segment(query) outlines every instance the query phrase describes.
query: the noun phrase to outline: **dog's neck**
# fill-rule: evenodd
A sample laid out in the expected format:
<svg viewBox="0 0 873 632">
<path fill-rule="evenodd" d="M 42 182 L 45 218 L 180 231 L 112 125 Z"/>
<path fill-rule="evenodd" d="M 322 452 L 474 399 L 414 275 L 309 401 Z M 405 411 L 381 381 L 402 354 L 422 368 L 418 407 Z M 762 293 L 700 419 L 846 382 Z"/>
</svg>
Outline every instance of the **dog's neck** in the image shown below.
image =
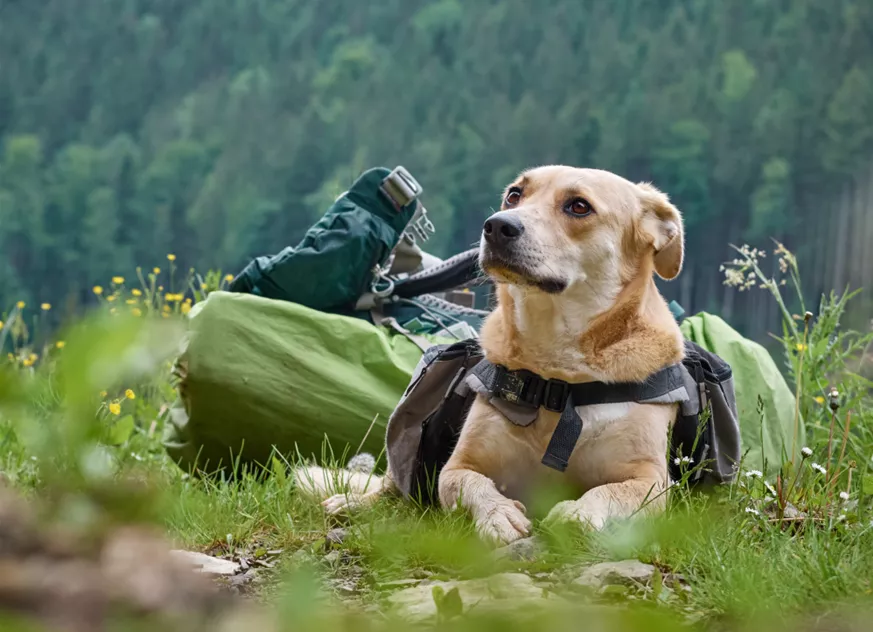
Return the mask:
<svg viewBox="0 0 873 632">
<path fill-rule="evenodd" d="M 528 369 L 544 377 L 560 379 L 574 383 L 593 381 L 615 382 L 641 381 L 662 368 L 681 360 L 683 352 L 682 335 L 664 300 L 655 286 L 650 266 L 644 266 L 621 290 L 611 289 L 606 281 L 600 287 L 590 282 L 570 287 L 559 295 L 552 295 L 530 288 L 501 284 L 497 286 L 498 305 L 482 328 L 481 343 L 489 360 L 513 370 Z"/>
</svg>

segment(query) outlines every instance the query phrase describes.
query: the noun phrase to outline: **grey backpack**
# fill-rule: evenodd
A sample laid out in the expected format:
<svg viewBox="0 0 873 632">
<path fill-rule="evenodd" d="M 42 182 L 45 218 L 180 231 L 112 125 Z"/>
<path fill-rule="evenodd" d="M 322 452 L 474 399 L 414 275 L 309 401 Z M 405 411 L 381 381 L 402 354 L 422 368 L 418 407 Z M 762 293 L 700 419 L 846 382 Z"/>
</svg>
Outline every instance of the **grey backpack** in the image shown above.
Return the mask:
<svg viewBox="0 0 873 632">
<path fill-rule="evenodd" d="M 569 384 L 556 380 L 548 380 L 526 371 L 509 371 L 486 361 L 477 341 L 472 339 L 452 344 L 434 346 L 423 355 L 403 396 L 389 419 L 386 436 L 389 472 L 401 493 L 427 504 L 436 502 L 437 477 L 451 455 L 476 394 L 484 394 L 513 423 L 534 423 L 540 407 L 563 412 L 543 463 L 561 471 L 560 461 L 568 459 L 581 429 L 581 420 L 573 411 L 582 406 L 620 401 L 655 402 L 680 402 L 680 408 L 672 431 L 669 463 L 671 478 L 679 480 L 690 470 L 689 482 L 725 482 L 733 479 L 740 456 L 740 435 L 731 368 L 722 359 L 689 341 L 685 341 L 685 358 L 681 364 L 666 368 L 641 384 Z M 553 443 L 564 457 L 556 460 L 551 452 Z M 566 416 L 568 431 L 560 432 Z M 573 416 L 579 423 L 573 428 Z"/>
</svg>

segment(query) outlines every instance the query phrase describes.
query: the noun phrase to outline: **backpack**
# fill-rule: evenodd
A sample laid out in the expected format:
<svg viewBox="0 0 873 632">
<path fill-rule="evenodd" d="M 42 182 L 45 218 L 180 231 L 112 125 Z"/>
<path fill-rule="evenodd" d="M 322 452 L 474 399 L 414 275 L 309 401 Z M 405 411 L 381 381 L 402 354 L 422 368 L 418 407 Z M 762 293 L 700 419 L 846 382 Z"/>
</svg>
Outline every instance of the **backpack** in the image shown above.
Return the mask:
<svg viewBox="0 0 873 632">
<path fill-rule="evenodd" d="M 573 386 L 557 380 L 546 380 L 526 371 L 510 372 L 487 362 L 477 340 L 434 346 L 423 355 L 403 396 L 388 421 L 386 440 L 389 472 L 401 492 L 426 504 L 435 503 L 438 475 L 452 453 L 470 408 L 477 394 L 483 394 L 513 423 L 534 423 L 540 407 L 564 411 L 543 460 L 544 464 L 559 470 L 569 457 L 579 433 L 561 436 L 561 425 L 568 410 L 580 406 L 618 401 L 679 402 L 680 406 L 671 436 L 669 466 L 671 478 L 678 481 L 688 469 L 687 459 L 705 466 L 694 468 L 689 478 L 690 483 L 731 481 L 740 457 L 740 433 L 731 368 L 722 359 L 690 341 L 685 341 L 685 357 L 681 364 L 663 370 L 642 384 L 612 384 L 592 383 Z M 554 393 L 574 390 L 581 394 L 571 405 Z M 554 443 L 559 459 L 549 458 Z"/>
</svg>

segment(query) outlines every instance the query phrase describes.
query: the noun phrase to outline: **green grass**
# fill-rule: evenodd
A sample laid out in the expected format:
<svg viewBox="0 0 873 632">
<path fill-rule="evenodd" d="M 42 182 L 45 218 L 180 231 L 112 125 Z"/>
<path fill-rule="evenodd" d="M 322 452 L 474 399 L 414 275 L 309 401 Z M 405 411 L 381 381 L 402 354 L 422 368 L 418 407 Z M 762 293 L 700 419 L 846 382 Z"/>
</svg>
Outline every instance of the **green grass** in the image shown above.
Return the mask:
<svg viewBox="0 0 873 632">
<path fill-rule="evenodd" d="M 869 347 L 870 335 L 841 331 L 837 324 L 850 296 L 836 295 L 824 299 L 816 314 L 794 318 L 780 293 L 787 320 L 781 343 L 807 427 L 806 442 L 815 453 L 781 464 L 769 464 L 765 479 L 744 473 L 735 483 L 705 494 L 674 488 L 666 515 L 616 524 L 600 533 L 534 524 L 547 550 L 534 562 L 494 561 L 490 547 L 478 539 L 467 517 L 389 499 L 341 521 L 325 516 L 317 501 L 302 495 L 285 469 L 276 467 L 271 477 L 243 473 L 234 480 L 192 478 L 169 461 L 159 441 L 172 395 L 169 365 L 178 331 L 175 318 L 145 318 L 103 310 L 64 334 L 61 348 L 44 342 L 38 362 L 23 362 L 33 353 L 22 336 L 5 341 L 14 358 L 0 370 L 0 469 L 8 486 L 44 505 L 45 520 L 91 533 L 129 522 L 155 524 L 175 546 L 222 555 L 242 554 L 256 558 L 269 550 L 276 564 L 261 571 L 265 579 L 255 594 L 287 629 L 402 629 L 386 607 L 388 597 L 409 578 L 456 579 L 483 577 L 499 571 L 526 572 L 582 608 L 591 603 L 621 605 L 603 614 L 588 612 L 583 620 L 595 629 L 675 629 L 677 622 L 701 629 L 797 629 L 797 620 L 809 622 L 830 614 L 865 613 L 873 603 L 873 531 L 871 511 L 873 436 L 869 383 L 859 375 L 858 355 Z M 569 584 L 584 564 L 630 558 L 652 563 L 659 569 L 664 584 L 594 595 L 574 593 Z M 453 629 L 577 629 L 582 615 L 561 610 L 536 614 L 533 624 L 511 613 L 479 615 L 474 607 L 469 614 L 439 623 Z M 780 284 L 768 283 L 748 250 L 734 267 L 757 275 L 767 289 L 778 295 Z M 330 544 L 326 535 L 339 526 L 347 531 L 341 544 Z M 802 521 L 782 520 L 794 507 L 807 515 Z M 833 387 L 840 391 L 831 401 L 821 396 Z M 158 302 L 149 309 L 156 315 L 168 312 Z M 815 462 L 828 470 L 827 478 L 812 466 Z M 688 591 L 673 583 L 680 576 Z"/>
</svg>

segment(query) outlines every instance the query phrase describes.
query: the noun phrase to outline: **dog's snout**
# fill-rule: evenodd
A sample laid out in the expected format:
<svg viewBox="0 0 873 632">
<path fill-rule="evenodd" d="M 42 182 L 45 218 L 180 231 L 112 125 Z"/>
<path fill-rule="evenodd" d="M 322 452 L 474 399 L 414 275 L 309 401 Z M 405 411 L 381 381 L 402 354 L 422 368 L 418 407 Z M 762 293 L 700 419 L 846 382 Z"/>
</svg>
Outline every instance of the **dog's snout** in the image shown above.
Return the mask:
<svg viewBox="0 0 873 632">
<path fill-rule="evenodd" d="M 490 217 L 485 223 L 483 227 L 483 231 L 486 241 L 492 244 L 500 246 L 506 245 L 513 241 L 517 240 L 524 232 L 524 226 L 520 218 L 513 214 L 502 212 Z"/>
</svg>

